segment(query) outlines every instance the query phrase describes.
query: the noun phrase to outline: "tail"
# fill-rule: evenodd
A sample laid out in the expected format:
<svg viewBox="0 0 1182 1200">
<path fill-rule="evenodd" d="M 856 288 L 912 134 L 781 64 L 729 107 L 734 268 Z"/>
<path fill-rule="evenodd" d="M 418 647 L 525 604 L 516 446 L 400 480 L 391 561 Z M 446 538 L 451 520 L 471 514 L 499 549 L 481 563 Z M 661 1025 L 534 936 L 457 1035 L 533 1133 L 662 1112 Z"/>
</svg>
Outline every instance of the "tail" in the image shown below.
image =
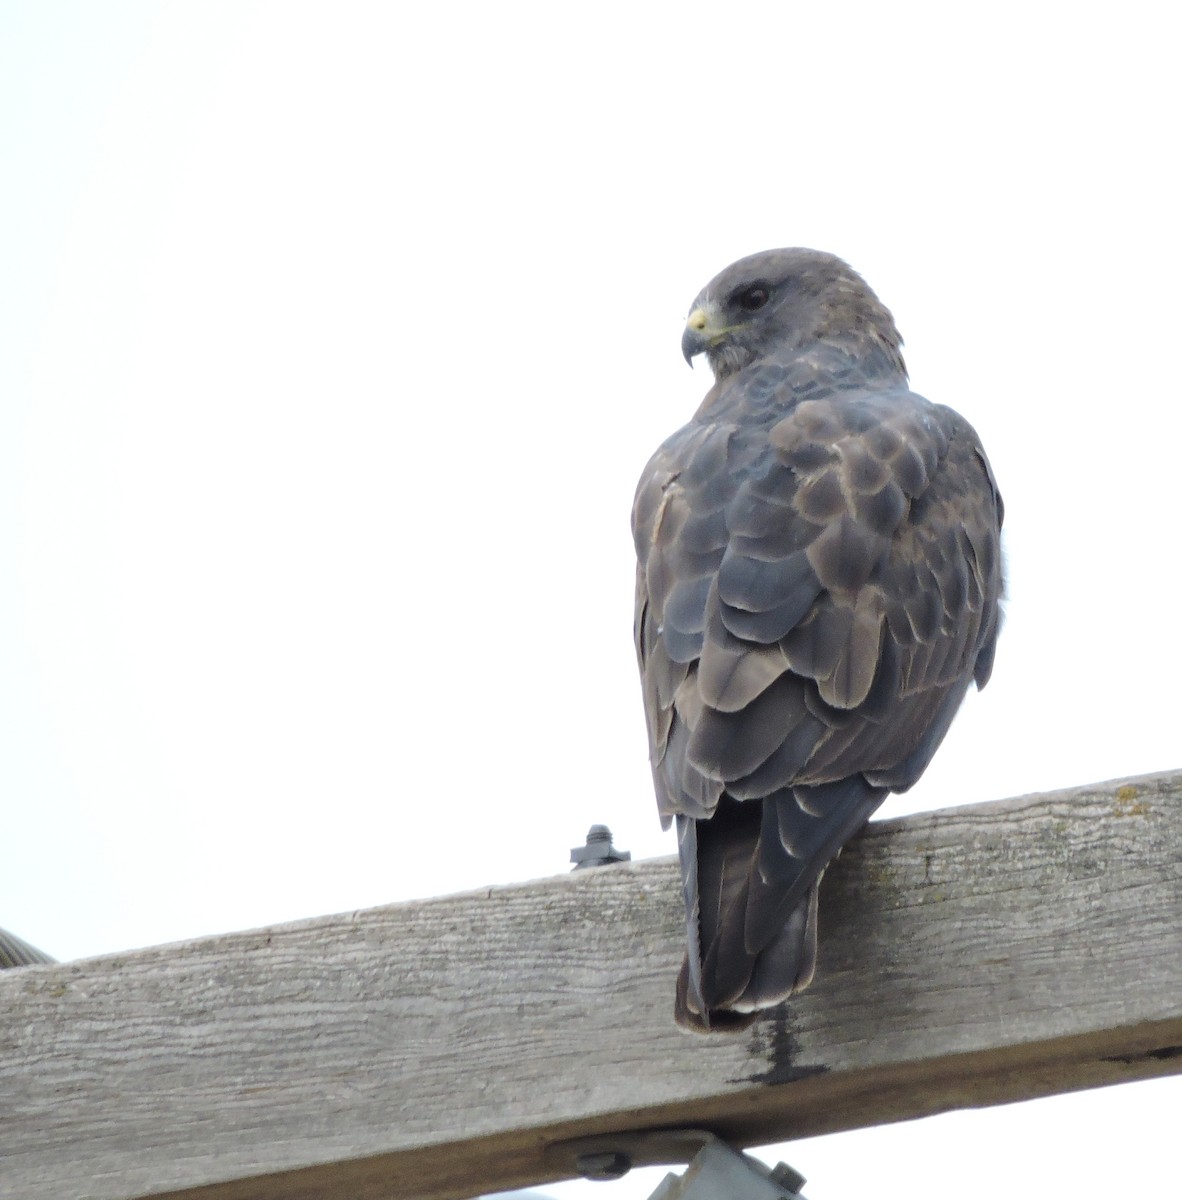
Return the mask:
<svg viewBox="0 0 1182 1200">
<path fill-rule="evenodd" d="M 746 985 L 737 997 L 729 998 L 721 992 L 707 992 L 705 999 L 693 994 L 690 983 L 690 964 L 688 954 L 678 976 L 675 1000 L 675 1020 L 684 1027 L 698 1032 L 743 1030 L 756 1021 L 763 1010 L 779 1004 L 795 992 L 804 990 L 811 982 L 815 966 L 817 947 L 816 933 L 818 890 L 814 884 L 800 904 L 792 911 L 778 936 L 760 953 L 749 956 Z"/>
<path fill-rule="evenodd" d="M 677 818 L 687 924 L 687 955 L 678 980 L 674 1015 L 680 1025 L 698 1031 L 743 1029 L 762 1012 L 810 985 L 816 964 L 818 886 L 826 866 L 880 804 L 888 789 L 871 786 L 861 775 L 829 784 L 788 788 L 762 800 L 740 802 L 725 794 L 710 819 Z"/>
</svg>

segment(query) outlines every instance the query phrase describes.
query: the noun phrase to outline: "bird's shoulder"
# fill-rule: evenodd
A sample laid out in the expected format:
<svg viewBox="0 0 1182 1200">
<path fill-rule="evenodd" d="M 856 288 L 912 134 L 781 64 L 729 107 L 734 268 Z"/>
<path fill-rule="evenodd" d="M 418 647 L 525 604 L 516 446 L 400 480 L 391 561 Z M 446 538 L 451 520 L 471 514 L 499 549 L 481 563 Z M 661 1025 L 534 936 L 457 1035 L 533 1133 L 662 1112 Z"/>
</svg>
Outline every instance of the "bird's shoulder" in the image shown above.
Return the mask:
<svg viewBox="0 0 1182 1200">
<path fill-rule="evenodd" d="M 640 555 L 661 531 L 702 544 L 703 522 L 715 530 L 709 541 L 720 551 L 724 508 L 735 506 L 733 533 L 749 537 L 743 522 L 770 505 L 784 508 L 818 530 L 844 514 L 888 535 L 908 504 L 929 486 L 953 439 L 966 439 L 980 453 L 975 433 L 954 410 L 931 402 L 910 390 L 902 373 L 840 354 L 818 352 L 782 360 L 773 358 L 755 363 L 712 387 L 693 419 L 663 441 L 642 472 L 633 507 L 633 526 Z M 765 513 L 764 526 L 785 514 Z"/>
</svg>

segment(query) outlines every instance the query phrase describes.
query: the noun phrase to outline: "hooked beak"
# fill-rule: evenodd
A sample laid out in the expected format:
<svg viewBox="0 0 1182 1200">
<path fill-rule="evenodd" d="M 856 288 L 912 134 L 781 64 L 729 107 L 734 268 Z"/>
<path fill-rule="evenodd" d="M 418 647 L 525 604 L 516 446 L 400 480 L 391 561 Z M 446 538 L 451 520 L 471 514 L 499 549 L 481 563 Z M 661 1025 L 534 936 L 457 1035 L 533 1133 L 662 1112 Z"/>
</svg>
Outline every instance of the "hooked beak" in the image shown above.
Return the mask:
<svg viewBox="0 0 1182 1200">
<path fill-rule="evenodd" d="M 692 361 L 695 356 L 706 351 L 710 347 L 712 340 L 707 313 L 703 308 L 696 308 L 689 316 L 681 341 L 681 348 L 686 362 L 692 367 Z"/>
</svg>

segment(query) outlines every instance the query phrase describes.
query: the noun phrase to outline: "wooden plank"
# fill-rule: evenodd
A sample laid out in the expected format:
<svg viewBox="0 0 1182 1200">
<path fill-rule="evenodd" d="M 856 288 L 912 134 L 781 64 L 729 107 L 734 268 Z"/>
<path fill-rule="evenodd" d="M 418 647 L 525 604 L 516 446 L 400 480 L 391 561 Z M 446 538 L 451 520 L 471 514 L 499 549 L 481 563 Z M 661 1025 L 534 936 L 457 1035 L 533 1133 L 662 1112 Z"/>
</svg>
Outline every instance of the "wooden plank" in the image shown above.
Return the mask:
<svg viewBox="0 0 1182 1200">
<path fill-rule="evenodd" d="M 675 865 L 662 859 L 86 961 L 0 971 L 0 1194 L 31 1200 L 120 1200 L 173 1193 L 195 1200 L 454 1197 L 557 1179 L 566 1166 L 545 1147 L 566 1138 L 637 1128 L 702 1125 L 745 1146 L 1182 1070 L 1182 772 L 877 823 L 844 854 L 823 887 L 820 968 L 813 989 L 742 1035 L 683 1033 L 671 1022 L 672 987 L 683 945 Z"/>
</svg>

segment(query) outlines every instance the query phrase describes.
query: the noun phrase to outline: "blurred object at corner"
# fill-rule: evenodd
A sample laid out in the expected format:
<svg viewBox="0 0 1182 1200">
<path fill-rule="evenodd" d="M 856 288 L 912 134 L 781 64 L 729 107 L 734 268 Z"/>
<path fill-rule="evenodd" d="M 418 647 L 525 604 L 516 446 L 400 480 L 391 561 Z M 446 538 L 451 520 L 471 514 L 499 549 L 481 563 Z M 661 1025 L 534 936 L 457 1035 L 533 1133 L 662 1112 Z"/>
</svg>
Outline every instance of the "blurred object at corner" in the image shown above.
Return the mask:
<svg viewBox="0 0 1182 1200">
<path fill-rule="evenodd" d="M 56 960 L 18 937 L 0 928 L 0 969 L 44 963 L 52 963 Z"/>
</svg>

